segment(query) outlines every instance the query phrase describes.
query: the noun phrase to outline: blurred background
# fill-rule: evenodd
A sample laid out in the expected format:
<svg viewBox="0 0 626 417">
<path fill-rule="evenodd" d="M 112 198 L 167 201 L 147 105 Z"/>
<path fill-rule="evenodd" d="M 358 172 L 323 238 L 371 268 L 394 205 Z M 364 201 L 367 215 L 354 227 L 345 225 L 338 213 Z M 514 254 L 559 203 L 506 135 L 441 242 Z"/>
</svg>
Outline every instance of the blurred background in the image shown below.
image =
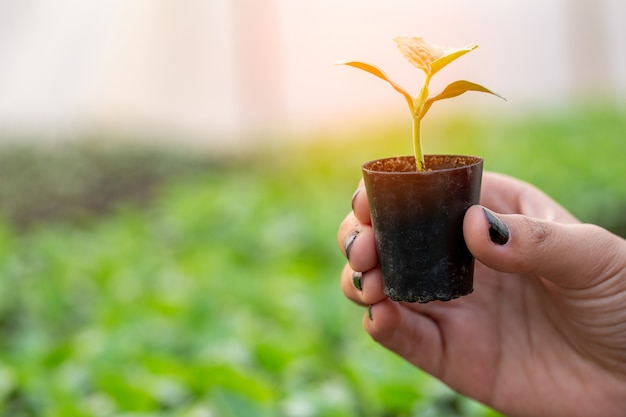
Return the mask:
<svg viewBox="0 0 626 417">
<path fill-rule="evenodd" d="M 169 141 L 197 141 L 208 146 L 248 145 L 250 134 L 295 129 L 298 133 L 373 119 L 405 116 L 404 101 L 386 85 L 332 64 L 339 59 L 350 58 L 376 63 L 415 94 L 422 82 L 421 75 L 399 55 L 392 40 L 397 35 L 422 36 L 430 43 L 459 47 L 477 43 L 482 47 L 446 70 L 448 80 L 466 78 L 482 82 L 505 95 L 510 103 L 505 107 L 484 97 L 452 102 L 459 106 L 490 105 L 510 115 L 526 107 L 567 102 L 576 94 L 613 94 L 620 98 L 626 90 L 626 29 L 622 24 L 626 7 L 620 0 L 541 2 L 537 0 L 504 3 L 492 0 L 470 2 L 394 0 L 382 7 L 378 1 L 333 1 L 229 0 L 142 1 L 126 2 L 122 0 L 85 2 L 62 0 L 52 4 L 35 1 L 1 3 L 0 129 L 7 134 L 62 138 L 102 132 L 127 136 L 160 136 Z"/>
<path fill-rule="evenodd" d="M 346 1 L 228 0 L 131 1 L 0 1 L 0 414 L 10 416 L 496 416 L 496 412 L 458 395 L 375 344 L 361 329 L 362 310 L 343 298 L 337 281 L 344 261 L 334 243 L 337 226 L 350 208 L 349 199 L 360 177 L 360 164 L 370 159 L 411 152 L 409 113 L 402 97 L 377 78 L 333 63 L 345 57 L 375 64 L 416 95 L 423 75 L 404 60 L 391 40 L 397 35 L 422 36 L 430 43 L 458 47 L 478 43 L 480 47 L 437 75 L 432 91 L 460 78 L 480 83 L 506 97 L 507 101 L 473 93 L 434 106 L 424 124 L 425 152 L 468 153 L 484 156 L 486 169 L 511 174 L 536 184 L 584 221 L 596 223 L 626 236 L 626 98 L 626 3 L 620 0 L 475 1 L 430 0 Z"/>
</svg>

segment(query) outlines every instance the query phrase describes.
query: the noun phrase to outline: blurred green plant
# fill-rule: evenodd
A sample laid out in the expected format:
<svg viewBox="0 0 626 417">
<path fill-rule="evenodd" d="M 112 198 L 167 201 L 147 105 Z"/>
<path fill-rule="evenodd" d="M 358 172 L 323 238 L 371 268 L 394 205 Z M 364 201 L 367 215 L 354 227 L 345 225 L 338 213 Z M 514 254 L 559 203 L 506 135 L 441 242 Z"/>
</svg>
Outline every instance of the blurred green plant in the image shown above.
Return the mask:
<svg viewBox="0 0 626 417">
<path fill-rule="evenodd" d="M 337 281 L 343 262 L 334 242 L 337 226 L 349 208 L 349 198 L 360 176 L 359 165 L 381 149 L 405 154 L 404 129 L 386 125 L 341 141 L 334 137 L 303 145 L 292 145 L 217 164 L 212 157 L 143 149 L 60 148 L 43 152 L 34 149 L 17 164 L 15 150 L 1 148 L 0 218 L 0 416 L 280 416 L 290 417 L 313 416 L 497 416 L 493 411 L 462 397 L 373 343 L 359 326 L 364 312 L 344 299 Z M 616 225 L 626 204 L 625 166 L 620 159 L 626 152 L 626 116 L 617 110 L 589 108 L 513 121 L 493 121 L 465 116 L 432 123 L 430 135 L 441 135 L 438 152 L 448 148 L 484 155 L 487 168 L 529 179 L 554 196 L 584 220 Z M 43 215 L 25 225 L 18 211 L 32 204 L 52 204 L 51 199 L 71 195 L 53 216 Z M 100 195 L 103 183 L 114 189 L 106 195 L 107 210 L 78 210 Z M 136 198 L 144 184 L 151 184 L 149 197 Z M 149 183 L 142 182 L 146 172 L 159 172 Z M 80 161 L 86 151 L 91 162 Z"/>
<path fill-rule="evenodd" d="M 169 147 L 125 146 L 113 145 L 93 139 L 61 146 L 48 144 L 28 145 L 21 144 L 5 145 L 0 151 L 0 209 L 11 223 L 22 228 L 51 220 L 77 222 L 96 216 L 106 215 L 119 202 L 138 205 L 147 203 L 152 199 L 155 189 L 172 178 L 179 178 L 196 173 L 209 167 L 219 166 L 217 162 Z"/>
<path fill-rule="evenodd" d="M 345 210 L 344 196 L 354 183 L 330 182 L 334 174 L 299 152 L 289 164 L 276 163 L 274 172 L 246 163 L 217 167 L 211 163 L 191 175 L 173 169 L 167 181 L 153 188 L 151 199 L 137 206 L 132 194 L 112 193 L 119 198 L 106 213 L 97 211 L 74 222 L 59 214 L 23 228 L 19 217 L 15 228 L 7 219 L 0 228 L 0 402 L 1 414 L 13 416 L 328 416 L 409 415 L 412 409 L 438 409 L 430 398 L 456 399 L 455 395 L 396 358 L 379 351 L 359 329 L 361 311 L 344 300 L 335 280 L 342 261 L 333 242 L 336 225 Z M 69 176 L 66 184 L 46 183 L 50 187 L 61 187 L 89 202 L 100 187 L 103 165 L 133 165 L 138 155 L 121 151 L 101 153 L 81 176 Z M 65 170 L 69 165 L 46 152 L 40 154 L 50 171 Z M 48 200 L 37 188 L 23 190 L 27 201 Z M 82 156 L 74 148 L 67 151 L 73 158 Z M 114 180 L 118 169 L 105 170 Z M 297 172 L 295 162 L 311 175 Z M 139 173 L 147 169 L 144 164 L 136 164 Z M 163 163 L 157 158 L 150 159 L 155 166 Z M 67 217 L 77 212 L 68 206 Z M 92 187 L 83 186 L 91 177 Z M 22 164 L 20 173 L 30 168 Z"/>
</svg>

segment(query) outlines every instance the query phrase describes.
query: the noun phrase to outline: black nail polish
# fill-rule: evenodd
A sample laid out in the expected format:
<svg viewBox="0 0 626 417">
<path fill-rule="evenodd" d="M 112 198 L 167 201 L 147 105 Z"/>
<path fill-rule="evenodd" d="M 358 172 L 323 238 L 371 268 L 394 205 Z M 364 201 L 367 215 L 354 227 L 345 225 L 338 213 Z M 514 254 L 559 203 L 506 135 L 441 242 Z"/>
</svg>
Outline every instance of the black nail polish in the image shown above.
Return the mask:
<svg viewBox="0 0 626 417">
<path fill-rule="evenodd" d="M 361 272 L 355 272 L 357 271 L 353 272 L 352 277 L 353 284 L 356 289 L 360 291 L 362 291 L 362 279 L 363 273 Z"/>
<path fill-rule="evenodd" d="M 359 235 L 359 231 L 354 231 L 347 235 L 344 242 L 344 246 L 346 257 L 349 259 L 351 249 L 354 242 L 358 236 Z"/>
<path fill-rule="evenodd" d="M 483 207 L 484 212 L 487 220 L 489 224 L 489 231 L 490 239 L 495 243 L 499 245 L 504 245 L 508 242 L 510 234 L 509 230 L 504 222 L 497 217 L 492 211 L 488 209 Z"/>
</svg>

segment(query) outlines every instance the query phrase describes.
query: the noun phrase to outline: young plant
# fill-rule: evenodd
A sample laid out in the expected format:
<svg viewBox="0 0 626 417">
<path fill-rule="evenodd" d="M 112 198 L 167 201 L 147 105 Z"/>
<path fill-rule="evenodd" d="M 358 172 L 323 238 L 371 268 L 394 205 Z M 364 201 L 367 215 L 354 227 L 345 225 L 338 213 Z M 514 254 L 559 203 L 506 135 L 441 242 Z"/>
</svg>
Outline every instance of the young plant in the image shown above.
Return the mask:
<svg viewBox="0 0 626 417">
<path fill-rule="evenodd" d="M 401 53 L 411 64 L 425 72 L 424 83 L 418 95 L 414 97 L 398 84 L 389 78 L 385 73 L 375 66 L 357 61 L 340 61 L 336 64 L 352 66 L 368 72 L 386 81 L 397 91 L 403 95 L 408 104 L 413 121 L 413 145 L 417 170 L 422 171 L 426 170 L 422 148 L 421 133 L 421 122 L 427 112 L 435 101 L 455 97 L 469 91 L 475 91 L 487 93 L 502 97 L 490 90 L 478 84 L 463 80 L 453 82 L 447 86 L 438 94 L 431 97 L 429 91 L 429 85 L 432 78 L 437 72 L 458 58 L 475 49 L 478 45 L 471 46 L 460 49 L 443 48 L 427 44 L 421 37 L 407 37 L 401 36 L 394 39 Z"/>
</svg>

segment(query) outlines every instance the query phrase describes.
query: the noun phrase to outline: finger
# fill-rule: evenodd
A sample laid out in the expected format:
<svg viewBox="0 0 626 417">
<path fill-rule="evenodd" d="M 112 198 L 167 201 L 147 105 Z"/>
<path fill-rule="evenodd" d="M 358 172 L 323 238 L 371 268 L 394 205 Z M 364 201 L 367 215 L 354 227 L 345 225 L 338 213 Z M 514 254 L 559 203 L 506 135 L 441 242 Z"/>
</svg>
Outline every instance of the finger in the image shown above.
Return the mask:
<svg viewBox="0 0 626 417">
<path fill-rule="evenodd" d="M 362 273 L 361 282 L 362 289 L 361 294 L 361 298 L 365 304 L 369 305 L 374 304 L 386 299 L 386 296 L 383 291 L 383 277 L 380 268 L 377 267 L 366 272 Z"/>
<path fill-rule="evenodd" d="M 348 260 L 352 269 L 361 272 L 367 271 L 374 268 L 378 264 L 374 237 L 374 233 L 371 226 L 361 224 L 355 218 L 353 213 L 350 213 L 340 226 L 338 234 L 338 243 L 342 252 Z"/>
<path fill-rule="evenodd" d="M 366 272 L 361 273 L 353 271 L 347 263 L 341 275 L 341 287 L 343 292 L 346 297 L 357 304 L 364 306 L 380 302 L 386 298 L 383 292 L 382 276 L 379 268 L 375 268 Z"/>
<path fill-rule="evenodd" d="M 350 212 L 344 219 L 341 223 L 338 230 L 337 237 L 337 242 L 340 249 L 344 256 L 348 257 L 348 253 L 347 249 L 351 249 L 351 240 L 357 236 L 354 235 L 359 233 L 361 229 L 361 224 L 355 217 L 353 212 Z"/>
<path fill-rule="evenodd" d="M 561 206 L 540 190 L 533 186 L 525 182 L 512 177 L 495 173 L 487 172 L 483 175 L 481 191 L 481 204 L 497 212 L 507 214 L 522 214 L 533 217 L 565 223 L 578 223 L 577 219 Z"/>
<path fill-rule="evenodd" d="M 522 273 L 543 277 L 565 288 L 588 288 L 613 275 L 615 268 L 623 268 L 626 257 L 626 244 L 624 240 L 599 227 L 585 224 L 562 224 L 520 215 L 505 215 L 490 213 L 480 206 L 473 206 L 467 212 L 464 222 L 464 234 L 468 247 L 475 257 L 486 265 L 501 272 Z M 505 239 L 498 239 L 498 229 L 509 236 Z M 495 244 L 493 239 L 500 242 Z"/>
<path fill-rule="evenodd" d="M 342 272 L 340 282 L 342 291 L 347 298 L 353 302 L 359 305 L 364 306 L 369 305 L 362 300 L 361 290 L 362 283 L 361 277 L 354 276 L 359 273 L 354 271 L 350 267 L 347 262 Z M 359 283 L 354 281 L 359 278 Z"/>
<path fill-rule="evenodd" d="M 368 271 L 376 267 L 378 263 L 373 230 L 371 226 L 362 226 L 360 230 L 355 234 L 353 239 L 348 236 L 345 241 L 347 242 L 346 254 L 350 265 L 353 270 L 361 272 Z"/>
<path fill-rule="evenodd" d="M 440 375 L 442 367 L 442 335 L 436 322 L 429 316 L 417 313 L 402 304 L 386 299 L 383 301 L 372 305 L 364 317 L 363 326 L 373 339 L 379 343 L 425 371 L 433 375 Z"/>
<path fill-rule="evenodd" d="M 366 191 L 362 179 L 359 186 L 353 195 L 352 202 L 352 208 L 356 218 L 363 224 L 371 224 L 371 219 Z"/>
</svg>

